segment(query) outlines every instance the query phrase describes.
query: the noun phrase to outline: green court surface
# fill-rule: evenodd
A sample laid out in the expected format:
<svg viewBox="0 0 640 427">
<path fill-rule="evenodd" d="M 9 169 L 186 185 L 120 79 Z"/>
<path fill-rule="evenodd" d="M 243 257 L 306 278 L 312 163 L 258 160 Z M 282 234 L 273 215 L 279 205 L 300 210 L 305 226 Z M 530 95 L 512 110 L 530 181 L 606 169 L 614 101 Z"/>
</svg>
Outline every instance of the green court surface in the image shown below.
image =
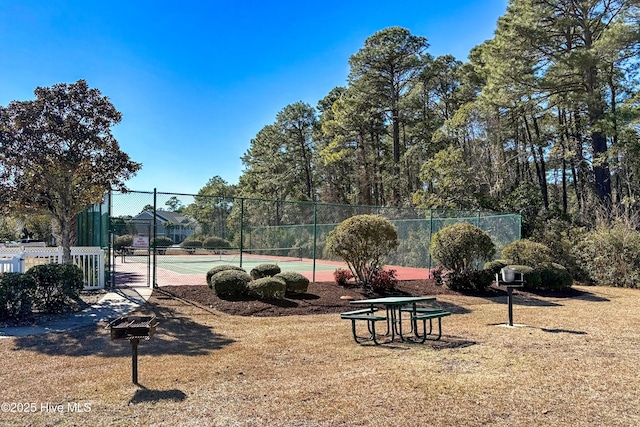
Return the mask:
<svg viewBox="0 0 640 427">
<path fill-rule="evenodd" d="M 180 274 L 205 274 L 212 268 L 218 265 L 231 265 L 240 266 L 247 271 L 249 271 L 258 265 L 267 263 L 279 265 L 283 271 L 309 272 L 313 271 L 313 260 L 309 259 L 292 258 L 269 256 L 271 257 L 258 257 L 254 255 L 243 256 L 241 265 L 239 255 L 156 255 L 157 267 Z M 340 262 L 320 260 L 316 260 L 315 271 L 333 271 L 337 268 L 346 268 L 345 264 Z M 142 264 L 147 264 L 149 260 L 148 256 L 126 256 L 126 262 L 134 262 Z"/>
</svg>

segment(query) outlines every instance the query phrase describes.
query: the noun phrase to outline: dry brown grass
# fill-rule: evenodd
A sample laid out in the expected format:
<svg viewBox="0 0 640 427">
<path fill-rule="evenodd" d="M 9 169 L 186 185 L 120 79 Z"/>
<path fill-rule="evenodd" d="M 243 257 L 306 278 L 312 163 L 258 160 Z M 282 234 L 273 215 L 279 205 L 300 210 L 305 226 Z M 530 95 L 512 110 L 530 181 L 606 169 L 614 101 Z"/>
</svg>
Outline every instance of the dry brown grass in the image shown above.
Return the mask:
<svg viewBox="0 0 640 427">
<path fill-rule="evenodd" d="M 510 328 L 498 325 L 506 320 L 505 298 L 494 299 L 441 295 L 437 301 L 456 313 L 443 319 L 444 337 L 439 343 L 360 346 L 352 341 L 349 324 L 334 314 L 269 318 L 246 318 L 226 315 L 175 299 L 153 297 L 145 312 L 153 311 L 162 319 L 157 336 L 140 344 L 139 377 L 142 387 L 131 385 L 130 348 L 127 343 L 112 342 L 104 328 L 90 328 L 64 334 L 0 340 L 2 402 L 36 402 L 36 414 L 0 413 L 0 425 L 185 426 L 359 426 L 395 424 L 405 426 L 495 425 L 500 426 L 640 426 L 639 388 L 640 292 L 626 289 L 589 287 L 581 298 L 516 297 L 515 322 L 526 326 Z M 89 413 L 68 413 L 67 403 L 90 403 Z M 40 412 L 41 403 L 63 404 L 63 414 Z"/>
</svg>

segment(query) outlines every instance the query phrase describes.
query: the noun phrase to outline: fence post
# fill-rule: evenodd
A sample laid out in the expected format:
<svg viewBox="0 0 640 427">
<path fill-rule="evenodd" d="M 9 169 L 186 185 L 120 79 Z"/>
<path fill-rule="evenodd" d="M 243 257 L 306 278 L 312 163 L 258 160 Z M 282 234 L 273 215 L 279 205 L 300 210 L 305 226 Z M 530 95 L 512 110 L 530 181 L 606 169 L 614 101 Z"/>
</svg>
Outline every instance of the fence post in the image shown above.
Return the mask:
<svg viewBox="0 0 640 427">
<path fill-rule="evenodd" d="M 239 257 L 239 266 L 242 267 L 243 255 L 243 248 L 244 230 L 243 226 L 244 220 L 244 198 L 240 198 L 241 203 L 240 224 L 240 239 L 239 248 L 240 252 Z"/>
<path fill-rule="evenodd" d="M 157 190 L 158 189 L 154 188 L 153 199 L 153 243 L 154 241 L 153 249 L 153 274 L 151 287 L 156 289 L 157 285 Z"/>
<path fill-rule="evenodd" d="M 316 274 L 316 255 L 317 233 L 317 203 L 314 202 L 313 207 L 313 245 L 312 250 L 313 256 L 312 277 L 312 281 L 315 282 Z"/>
</svg>

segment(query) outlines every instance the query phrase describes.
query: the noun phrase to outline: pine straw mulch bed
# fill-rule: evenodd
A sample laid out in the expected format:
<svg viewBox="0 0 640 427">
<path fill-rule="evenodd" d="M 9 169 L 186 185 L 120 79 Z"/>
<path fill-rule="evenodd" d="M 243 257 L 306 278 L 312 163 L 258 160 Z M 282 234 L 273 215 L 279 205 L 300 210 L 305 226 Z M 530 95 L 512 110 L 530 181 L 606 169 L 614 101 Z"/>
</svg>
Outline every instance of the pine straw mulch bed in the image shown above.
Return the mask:
<svg viewBox="0 0 640 427">
<path fill-rule="evenodd" d="M 354 426 L 400 425 L 405 426 L 521 426 L 542 425 L 565 426 L 640 426 L 640 370 L 640 327 L 640 291 L 627 289 L 578 286 L 566 295 L 515 294 L 514 316 L 518 327 L 505 327 L 507 312 L 505 292 L 493 289 L 482 295 L 467 295 L 431 288 L 429 284 L 416 282 L 414 292 L 401 283 L 401 292 L 437 295 L 437 304 L 454 314 L 444 319 L 442 340 L 418 344 L 357 345 L 352 341 L 350 324 L 335 314 L 350 305 L 339 296 L 365 297 L 355 289 L 341 289 L 332 284 L 313 284 L 305 298 L 287 299 L 286 305 L 248 301 L 225 302 L 212 300 L 206 286 L 189 296 L 189 288 L 160 288 L 136 313 L 157 316 L 160 322 L 155 336 L 139 344 L 139 386 L 131 384 L 131 349 L 127 342 L 112 341 L 102 324 L 66 332 L 0 340 L 0 378 L 5 402 L 36 402 L 35 413 L 0 412 L 2 426 L 60 425 L 125 426 Z M 90 404 L 91 412 L 69 412 L 68 403 Z M 63 413 L 42 411 L 42 404 L 63 405 Z M 223 310 L 227 303 L 235 307 L 225 309 L 248 315 L 231 315 Z M 326 314 L 306 315 L 315 309 Z M 290 314 L 292 310 L 301 310 L 305 315 Z M 252 303 L 254 308 L 238 308 Z"/>
<path fill-rule="evenodd" d="M 232 300 L 220 299 L 212 290 L 205 286 L 197 285 L 165 286 L 161 287 L 160 291 L 205 307 L 211 308 L 231 315 L 248 316 L 279 316 L 317 314 L 336 313 L 349 309 L 349 299 L 363 299 L 381 296 L 364 290 L 358 287 L 345 287 L 339 286 L 332 282 L 310 283 L 307 293 L 303 294 L 288 294 L 284 300 L 261 301 L 254 298 L 244 298 Z M 434 284 L 432 280 L 412 280 L 408 281 L 399 281 L 396 290 L 388 292 L 382 296 L 396 295 L 411 296 L 434 295 L 454 295 L 458 293 Z M 505 294 L 504 291 L 494 288 L 489 288 L 485 292 L 473 294 L 489 297 Z"/>
</svg>

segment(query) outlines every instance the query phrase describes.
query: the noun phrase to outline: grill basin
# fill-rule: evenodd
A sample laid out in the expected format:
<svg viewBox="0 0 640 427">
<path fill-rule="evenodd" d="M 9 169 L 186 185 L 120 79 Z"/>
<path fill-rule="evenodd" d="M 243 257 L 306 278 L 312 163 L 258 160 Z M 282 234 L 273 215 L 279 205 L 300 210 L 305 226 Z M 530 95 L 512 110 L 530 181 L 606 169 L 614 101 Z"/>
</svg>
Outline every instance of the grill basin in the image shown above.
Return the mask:
<svg viewBox="0 0 640 427">
<path fill-rule="evenodd" d="M 109 325 L 111 332 L 111 340 L 149 340 L 155 333 L 158 322 L 156 316 L 125 316 L 112 321 Z"/>
</svg>

